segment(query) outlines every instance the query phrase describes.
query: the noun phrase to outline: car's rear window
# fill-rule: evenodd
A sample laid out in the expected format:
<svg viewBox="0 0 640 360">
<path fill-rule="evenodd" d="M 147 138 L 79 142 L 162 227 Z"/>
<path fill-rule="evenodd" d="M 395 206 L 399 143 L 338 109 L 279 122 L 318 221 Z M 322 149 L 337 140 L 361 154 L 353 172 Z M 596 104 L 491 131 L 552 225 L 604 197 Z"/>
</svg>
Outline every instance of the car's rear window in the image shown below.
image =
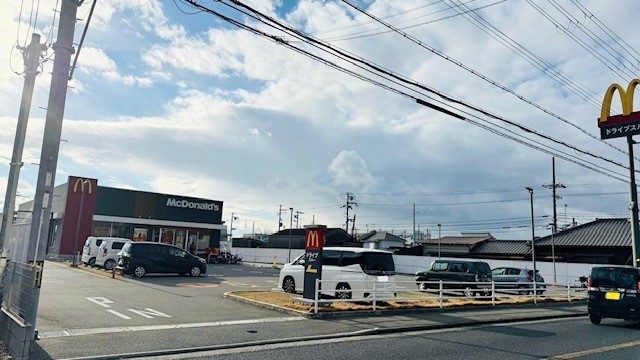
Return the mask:
<svg viewBox="0 0 640 360">
<path fill-rule="evenodd" d="M 602 286 L 604 287 L 627 288 L 637 288 L 639 274 L 637 269 L 629 268 L 605 267 L 598 267 L 592 269 L 590 278 L 592 287 L 598 287 Z"/>
<path fill-rule="evenodd" d="M 366 274 L 373 275 L 390 275 L 395 274 L 395 265 L 392 254 L 387 253 L 367 252 L 363 252 L 362 255 L 362 260 L 360 264 L 363 270 Z"/>
<path fill-rule="evenodd" d="M 480 273 L 489 274 L 491 274 L 491 270 L 489 265 L 486 263 L 482 262 L 476 264 L 477 271 Z"/>
</svg>

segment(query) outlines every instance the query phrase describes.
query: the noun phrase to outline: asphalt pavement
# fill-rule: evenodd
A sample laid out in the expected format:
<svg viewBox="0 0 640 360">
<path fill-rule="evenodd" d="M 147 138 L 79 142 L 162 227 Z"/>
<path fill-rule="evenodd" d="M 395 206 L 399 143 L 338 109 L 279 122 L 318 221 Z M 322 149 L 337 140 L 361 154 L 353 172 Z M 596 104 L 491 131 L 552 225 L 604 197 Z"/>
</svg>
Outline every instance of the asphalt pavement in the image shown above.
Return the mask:
<svg viewBox="0 0 640 360">
<path fill-rule="evenodd" d="M 256 303 L 249 303 L 245 301 L 225 305 L 227 313 L 233 308 L 246 316 L 227 317 L 218 319 L 193 319 L 177 314 L 171 318 L 143 319 L 156 325 L 138 325 L 110 327 L 104 325 L 71 329 L 62 327 L 57 332 L 53 327 L 47 332 L 48 336 L 36 341 L 32 348 L 31 359 L 110 359 L 152 357 L 175 354 L 196 353 L 200 351 L 232 349 L 248 346 L 317 340 L 355 336 L 459 327 L 567 317 L 583 317 L 587 323 L 586 301 L 570 303 L 548 303 L 513 305 L 479 305 L 469 307 L 334 313 L 320 317 L 310 317 L 306 314 L 283 313 Z M 56 266 L 57 271 L 68 281 L 70 271 Z M 219 306 L 223 300 L 230 301 L 231 297 L 224 298 L 208 298 Z M 38 319 L 42 325 L 49 323 L 48 319 Z M 50 281 L 57 273 L 52 271 L 50 275 Z M 192 291 L 205 291 L 205 289 L 192 289 Z M 113 289 L 114 283 L 108 286 Z M 124 282 L 122 286 L 131 284 Z"/>
</svg>

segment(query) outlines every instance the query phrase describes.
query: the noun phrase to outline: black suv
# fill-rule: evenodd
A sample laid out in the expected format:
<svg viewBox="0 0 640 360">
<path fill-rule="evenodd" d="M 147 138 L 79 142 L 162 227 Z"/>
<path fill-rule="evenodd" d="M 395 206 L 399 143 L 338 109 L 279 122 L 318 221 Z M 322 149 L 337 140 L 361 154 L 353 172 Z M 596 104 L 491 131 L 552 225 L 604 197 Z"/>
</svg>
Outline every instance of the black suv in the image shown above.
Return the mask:
<svg viewBox="0 0 640 360">
<path fill-rule="evenodd" d="M 593 267 L 590 275 L 587 281 L 588 293 L 588 304 L 587 304 L 590 321 L 594 324 L 599 324 L 604 317 L 638 321 L 636 320 L 640 320 L 640 269 L 631 266 L 613 265 Z"/>
<path fill-rule="evenodd" d="M 199 276 L 206 273 L 206 261 L 199 257 L 193 255 L 175 246 L 161 243 L 147 242 L 128 242 L 122 249 L 118 256 L 117 269 L 126 274 L 138 277 L 142 277 L 149 273 L 177 273 L 183 275 Z"/>
<path fill-rule="evenodd" d="M 439 289 L 439 284 L 434 282 L 442 281 L 444 289 L 462 289 L 466 297 L 471 297 L 480 292 L 488 292 L 491 288 L 492 275 L 490 266 L 486 262 L 478 261 L 456 260 L 435 260 L 428 270 L 420 271 L 416 273 L 416 283 L 421 291 L 431 288 Z"/>
</svg>

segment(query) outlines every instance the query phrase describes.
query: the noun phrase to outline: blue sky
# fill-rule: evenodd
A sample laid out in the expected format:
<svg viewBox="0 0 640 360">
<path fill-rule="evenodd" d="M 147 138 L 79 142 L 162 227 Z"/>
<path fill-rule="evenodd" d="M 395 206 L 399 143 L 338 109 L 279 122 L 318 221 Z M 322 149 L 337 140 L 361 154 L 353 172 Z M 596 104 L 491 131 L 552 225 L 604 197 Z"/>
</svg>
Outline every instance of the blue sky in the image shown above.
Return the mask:
<svg viewBox="0 0 640 360">
<path fill-rule="evenodd" d="M 546 235 L 553 210 L 551 191 L 542 185 L 551 183 L 551 155 L 425 107 L 408 98 L 354 78 L 203 12 L 197 13 L 183 1 L 114 1 L 97 3 L 67 99 L 56 183 L 63 183 L 69 175 L 98 178 L 101 185 L 224 200 L 223 220 L 237 215 L 234 234 L 277 231 L 279 205 L 286 209 L 282 221 L 289 227 L 290 207 L 301 212 L 299 224 L 345 225 L 345 193 L 353 193 L 358 206 L 353 209 L 358 232 L 374 229 L 411 233 L 415 219 L 416 227 L 436 233 L 439 223 L 444 236 L 482 230 L 502 239 L 530 238 L 529 186 L 533 188 L 537 234 Z M 599 1 L 541 2 L 476 0 L 461 4 L 457 1 L 363 1 L 356 4 L 406 32 L 424 46 L 392 32 L 339 1 L 254 1 L 244 3 L 352 54 L 480 108 L 617 163 L 628 165 L 626 150 L 625 139 L 600 140 L 596 123 L 603 94 L 613 81 L 625 85 L 638 74 L 639 57 L 634 15 L 640 13 L 640 4 L 632 0 L 610 3 Z M 0 17 L 0 147 L 0 195 L 5 191 L 22 87 L 22 61 L 16 45 L 23 46 L 35 28 L 51 45 L 57 28 L 53 0 L 40 0 L 37 10 L 29 1 L 8 3 Z M 558 224 L 575 220 L 580 224 L 600 217 L 627 216 L 629 170 L 534 136 L 526 135 L 575 159 L 597 165 L 600 173 L 556 157 L 556 180 L 567 187 L 559 190 Z M 37 79 L 21 172 L 18 203 L 33 197 L 40 151 L 52 61 L 47 61 Z M 215 1 L 198 2 L 246 24 L 291 39 Z M 75 42 L 79 42 L 91 3 L 87 1 L 79 8 Z M 484 75 L 537 105 L 532 105 L 470 73 L 464 67 Z M 523 131 L 466 109 L 480 118 L 522 135 Z M 481 28 L 470 21 L 470 14 L 480 15 L 488 27 Z M 342 63 L 300 42 L 291 42 L 318 55 Z M 449 62 L 426 48 L 435 49 L 458 63 Z M 429 101 L 413 88 L 406 91 Z"/>
</svg>

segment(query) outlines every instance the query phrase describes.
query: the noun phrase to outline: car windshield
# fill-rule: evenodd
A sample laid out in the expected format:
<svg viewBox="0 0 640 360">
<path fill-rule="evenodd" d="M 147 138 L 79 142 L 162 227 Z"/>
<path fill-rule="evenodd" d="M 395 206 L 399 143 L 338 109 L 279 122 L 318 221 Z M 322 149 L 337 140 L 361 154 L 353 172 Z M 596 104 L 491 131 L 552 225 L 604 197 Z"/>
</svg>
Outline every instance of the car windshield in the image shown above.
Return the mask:
<svg viewBox="0 0 640 360">
<path fill-rule="evenodd" d="M 638 279 L 638 270 L 631 268 L 601 267 L 592 269 L 590 280 L 591 280 L 591 286 L 596 287 L 604 286 L 605 287 L 609 286 L 611 287 L 628 289 L 637 287 Z"/>
</svg>

